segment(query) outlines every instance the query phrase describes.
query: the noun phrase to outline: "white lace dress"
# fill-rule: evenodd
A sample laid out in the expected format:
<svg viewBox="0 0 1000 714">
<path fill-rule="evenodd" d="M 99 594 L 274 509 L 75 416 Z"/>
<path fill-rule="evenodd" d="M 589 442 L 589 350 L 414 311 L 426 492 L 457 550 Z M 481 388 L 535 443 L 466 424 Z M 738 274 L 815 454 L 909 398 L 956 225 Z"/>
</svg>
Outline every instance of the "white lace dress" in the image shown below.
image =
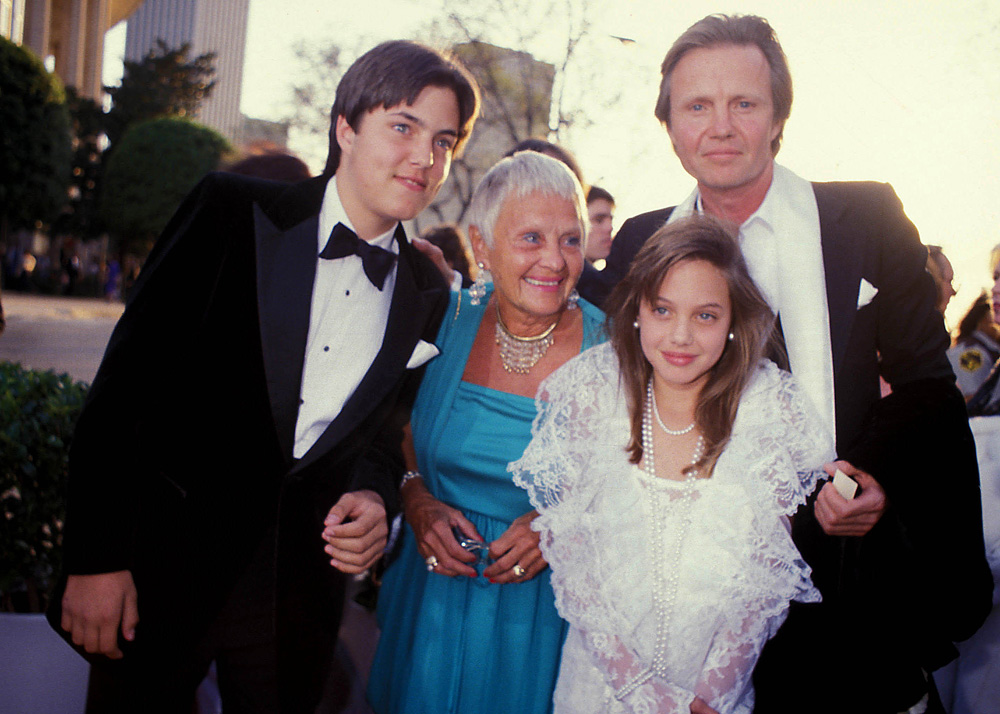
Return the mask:
<svg viewBox="0 0 1000 714">
<path fill-rule="evenodd" d="M 522 457 L 508 467 L 540 513 L 532 526 L 541 533 L 541 548 L 550 566 L 558 611 L 572 626 L 564 647 L 554 711 L 578 714 L 597 712 L 687 713 L 695 695 L 721 713 L 753 710 L 752 669 L 764 644 L 786 618 L 789 600 L 816 601 L 821 598 L 789 535 L 788 518 L 822 479 L 821 465 L 834 457 L 832 440 L 789 375 L 764 361 L 741 401 L 732 436 L 710 479 L 682 482 L 656 478 L 628 462 L 625 450 L 629 435 L 627 407 L 618 386 L 618 363 L 610 343 L 592 348 L 558 370 L 540 386 L 532 441 Z"/>
</svg>

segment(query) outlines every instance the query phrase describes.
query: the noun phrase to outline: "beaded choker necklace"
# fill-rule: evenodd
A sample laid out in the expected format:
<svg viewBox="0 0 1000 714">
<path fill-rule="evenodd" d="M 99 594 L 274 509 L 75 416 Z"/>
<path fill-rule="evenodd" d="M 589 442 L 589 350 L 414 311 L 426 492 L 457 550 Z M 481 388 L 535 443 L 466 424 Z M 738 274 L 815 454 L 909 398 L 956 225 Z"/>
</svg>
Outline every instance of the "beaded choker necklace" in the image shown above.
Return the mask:
<svg viewBox="0 0 1000 714">
<path fill-rule="evenodd" d="M 540 335 L 529 337 L 523 337 L 513 334 L 504 323 L 497 305 L 496 314 L 495 340 L 499 348 L 502 365 L 507 372 L 523 375 L 528 373 L 546 353 L 549 348 L 554 342 L 553 332 L 559 321 L 559 318 Z"/>
</svg>

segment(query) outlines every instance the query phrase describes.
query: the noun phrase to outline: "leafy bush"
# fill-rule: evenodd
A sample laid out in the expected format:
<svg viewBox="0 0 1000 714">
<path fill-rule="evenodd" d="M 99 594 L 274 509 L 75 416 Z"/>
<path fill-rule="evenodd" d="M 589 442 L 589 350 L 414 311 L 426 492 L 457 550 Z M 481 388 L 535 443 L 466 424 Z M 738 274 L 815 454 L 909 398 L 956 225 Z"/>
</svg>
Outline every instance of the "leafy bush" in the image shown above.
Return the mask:
<svg viewBox="0 0 1000 714">
<path fill-rule="evenodd" d="M 101 216 L 114 237 L 121 241 L 125 252 L 144 253 L 163 229 L 184 198 L 205 174 L 217 168 L 223 156 L 232 149 L 226 139 L 212 129 L 182 118 L 164 117 L 143 122 L 131 127 L 112 151 L 107 163 L 101 200 Z"/>
<path fill-rule="evenodd" d="M 66 375 L 24 369 L 18 364 L 0 363 L 0 514 L 0 597 L 3 610 L 41 611 L 61 559 L 61 538 L 68 478 L 68 452 L 73 429 L 86 395 L 87 385 Z"/>
</svg>

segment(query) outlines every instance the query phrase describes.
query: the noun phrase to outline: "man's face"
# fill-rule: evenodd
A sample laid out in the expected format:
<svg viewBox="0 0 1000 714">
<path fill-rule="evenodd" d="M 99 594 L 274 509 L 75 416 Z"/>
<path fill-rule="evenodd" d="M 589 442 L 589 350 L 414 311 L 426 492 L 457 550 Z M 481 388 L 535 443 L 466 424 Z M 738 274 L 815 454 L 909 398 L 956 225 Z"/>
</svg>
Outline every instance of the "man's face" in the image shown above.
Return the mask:
<svg viewBox="0 0 1000 714">
<path fill-rule="evenodd" d="M 589 202 L 587 206 L 590 224 L 590 232 L 588 237 L 586 258 L 591 261 L 602 259 L 607 257 L 611 249 L 612 241 L 614 204 L 604 198 L 597 198 Z"/>
<path fill-rule="evenodd" d="M 379 107 L 362 115 L 353 129 L 342 116 L 337 118 L 336 134 L 341 150 L 341 159 L 336 174 L 338 191 L 345 211 L 361 237 L 367 240 L 386 232 L 399 221 L 412 219 L 430 204 L 447 177 L 459 129 L 459 110 L 457 98 L 452 89 L 428 86 L 421 91 L 412 105 L 400 104 L 389 108 Z"/>
<path fill-rule="evenodd" d="M 671 74 L 670 125 L 668 131 L 675 151 L 683 166 L 703 187 L 723 191 L 746 188 L 765 181 L 769 186 L 773 159 L 771 143 L 781 130 L 783 124 L 775 122 L 768 62 L 757 46 L 721 45 L 714 47 L 691 50 L 682 57 Z"/>
</svg>

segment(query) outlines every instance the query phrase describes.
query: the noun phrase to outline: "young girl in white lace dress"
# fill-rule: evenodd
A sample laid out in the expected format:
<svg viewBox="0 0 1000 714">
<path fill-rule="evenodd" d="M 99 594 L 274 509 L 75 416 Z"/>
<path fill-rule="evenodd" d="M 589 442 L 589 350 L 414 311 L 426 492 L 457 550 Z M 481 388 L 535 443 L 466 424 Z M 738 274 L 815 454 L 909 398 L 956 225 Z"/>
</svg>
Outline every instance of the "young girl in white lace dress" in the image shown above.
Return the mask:
<svg viewBox="0 0 1000 714">
<path fill-rule="evenodd" d="M 559 612 L 572 626 L 564 648 L 555 698 L 555 712 L 748 713 L 753 709 L 752 670 L 763 646 L 783 622 L 791 600 L 816 601 L 820 596 L 789 534 L 789 518 L 813 490 L 834 453 L 832 440 L 789 374 L 763 358 L 772 341 L 774 317 L 749 275 L 735 239 L 715 220 L 697 217 L 665 226 L 649 240 L 608 302 L 610 343 L 590 349 L 555 372 L 540 386 L 532 441 L 522 458 L 509 467 L 541 515 L 533 522 L 552 573 Z"/>
</svg>

